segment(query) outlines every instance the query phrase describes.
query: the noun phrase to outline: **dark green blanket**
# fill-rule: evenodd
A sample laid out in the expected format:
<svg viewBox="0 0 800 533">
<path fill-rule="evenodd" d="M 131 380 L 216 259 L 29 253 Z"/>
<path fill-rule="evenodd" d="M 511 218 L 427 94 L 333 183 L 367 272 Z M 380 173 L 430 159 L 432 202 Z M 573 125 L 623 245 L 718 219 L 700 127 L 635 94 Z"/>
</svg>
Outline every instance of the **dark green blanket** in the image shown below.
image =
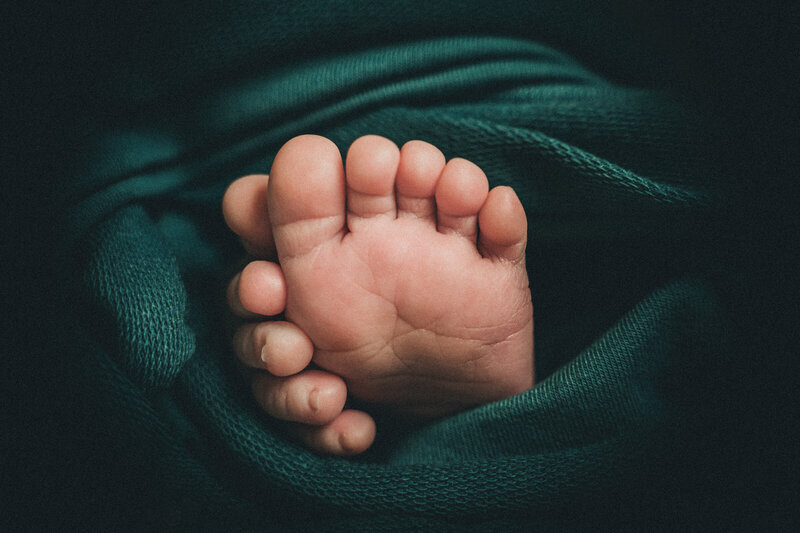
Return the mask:
<svg viewBox="0 0 800 533">
<path fill-rule="evenodd" d="M 64 399 L 48 429 L 66 443 L 33 449 L 56 456 L 45 461 L 56 522 L 128 529 L 200 526 L 207 529 L 498 530 L 739 524 L 743 514 L 769 524 L 776 518 L 756 503 L 749 514 L 740 504 L 758 491 L 741 474 L 761 467 L 738 464 L 753 453 L 750 405 L 755 397 L 742 394 L 753 375 L 741 370 L 753 358 L 742 330 L 762 304 L 738 315 L 759 270 L 745 250 L 760 238 L 740 235 L 767 200 L 752 198 L 758 161 L 742 151 L 760 129 L 736 134 L 741 121 L 711 97 L 719 80 L 705 70 L 716 49 L 691 57 L 692 18 L 646 15 L 623 3 L 599 8 L 568 2 L 524 2 L 508 6 L 477 2 L 404 2 L 392 7 L 380 2 L 270 2 L 232 7 L 178 6 L 73 15 L 72 34 L 80 57 L 63 70 L 66 107 L 57 132 L 68 139 L 60 174 L 44 183 L 57 189 L 59 250 L 53 257 L 58 313 L 54 318 L 61 369 L 48 375 Z M 223 287 L 242 260 L 240 247 L 221 219 L 220 201 L 226 185 L 243 174 L 267 171 L 280 144 L 301 132 L 327 135 L 343 149 L 363 133 L 381 134 L 398 143 L 420 138 L 439 146 L 447 157 L 466 157 L 484 168 L 492 184 L 514 186 L 529 215 L 528 265 L 535 306 L 538 386 L 524 394 L 415 429 L 380 418 L 375 448 L 356 460 L 320 457 L 295 444 L 255 406 L 234 365 Z M 671 42 L 662 24 L 683 29 Z"/>
</svg>

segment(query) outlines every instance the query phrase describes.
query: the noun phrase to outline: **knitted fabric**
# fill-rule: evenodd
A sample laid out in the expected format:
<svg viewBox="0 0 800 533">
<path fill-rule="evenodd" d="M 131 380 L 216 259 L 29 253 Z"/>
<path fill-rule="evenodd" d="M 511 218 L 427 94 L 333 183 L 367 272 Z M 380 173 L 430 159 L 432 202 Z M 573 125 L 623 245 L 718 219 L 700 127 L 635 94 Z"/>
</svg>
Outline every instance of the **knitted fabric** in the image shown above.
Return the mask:
<svg viewBox="0 0 800 533">
<path fill-rule="evenodd" d="M 726 171 L 734 164 L 714 133 L 717 119 L 670 84 L 676 68 L 650 48 L 631 45 L 642 36 L 595 24 L 605 14 L 567 2 L 520 2 L 513 12 L 482 2 L 408 2 L 389 10 L 380 2 L 270 2 L 221 8 L 162 7 L 155 13 L 123 12 L 128 22 L 106 50 L 98 46 L 92 114 L 82 118 L 73 174 L 66 181 L 68 248 L 79 266 L 67 290 L 76 303 L 67 341 L 81 375 L 81 415 L 100 454 L 89 488 L 111 491 L 108 522 L 115 527 L 191 526 L 227 530 L 509 530 L 637 523 L 672 513 L 681 517 L 709 506 L 704 471 L 715 472 L 714 453 L 724 436 L 715 432 L 731 389 L 724 376 L 731 357 L 727 312 L 706 278 L 720 256 L 712 243 L 742 192 Z M 380 134 L 399 144 L 419 138 L 438 146 L 447 157 L 464 157 L 483 167 L 492 185 L 513 185 L 529 218 L 528 265 L 536 313 L 537 386 L 519 395 L 413 429 L 379 417 L 377 444 L 361 458 L 320 457 L 294 442 L 255 405 L 234 364 L 223 288 L 242 260 L 241 248 L 222 220 L 219 203 L 226 186 L 242 174 L 267 172 L 278 149 L 289 137 L 311 132 L 330 137 L 343 151 L 361 134 Z"/>
</svg>

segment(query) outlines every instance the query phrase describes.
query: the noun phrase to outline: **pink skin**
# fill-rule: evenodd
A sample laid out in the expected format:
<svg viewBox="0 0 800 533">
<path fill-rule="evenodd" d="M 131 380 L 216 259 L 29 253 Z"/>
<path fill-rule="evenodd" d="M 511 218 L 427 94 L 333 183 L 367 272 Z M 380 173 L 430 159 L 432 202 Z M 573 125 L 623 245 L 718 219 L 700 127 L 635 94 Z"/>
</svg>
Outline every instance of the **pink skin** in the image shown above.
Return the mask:
<svg viewBox="0 0 800 533">
<path fill-rule="evenodd" d="M 345 173 L 337 147 L 325 138 L 307 135 L 291 139 L 277 154 L 270 176 L 244 177 L 230 185 L 222 204 L 227 223 L 254 255 L 267 258 L 278 257 L 281 267 L 265 261 L 253 261 L 232 281 L 228 295 L 230 306 L 237 315 L 251 319 L 285 312 L 287 322 L 269 321 L 241 326 L 234 343 L 238 357 L 246 366 L 262 370 L 253 381 L 254 396 L 271 416 L 295 422 L 294 430 L 308 446 L 322 453 L 345 455 L 360 453 L 371 445 L 375 432 L 374 421 L 364 412 L 342 409 L 347 395 L 415 419 L 433 419 L 522 392 L 533 385 L 533 313 L 524 259 L 527 226 L 524 210 L 512 189 L 503 186 L 489 190 L 487 178 L 477 166 L 461 158 L 446 162 L 439 149 L 420 141 L 410 141 L 400 150 L 388 139 L 368 135 L 355 141 L 348 151 Z M 308 368 L 312 360 L 320 369 Z"/>
</svg>

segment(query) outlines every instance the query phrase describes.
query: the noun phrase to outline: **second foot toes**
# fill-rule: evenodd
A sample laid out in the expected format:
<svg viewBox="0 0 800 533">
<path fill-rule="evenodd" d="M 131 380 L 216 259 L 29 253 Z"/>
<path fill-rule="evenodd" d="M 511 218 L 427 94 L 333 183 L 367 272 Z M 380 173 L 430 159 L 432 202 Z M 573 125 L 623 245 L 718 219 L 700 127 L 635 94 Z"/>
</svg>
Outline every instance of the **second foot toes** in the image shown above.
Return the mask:
<svg viewBox="0 0 800 533">
<path fill-rule="evenodd" d="M 324 425 L 336 419 L 343 410 L 347 395 L 346 385 L 341 378 L 330 373 L 318 370 L 307 370 L 289 377 L 275 377 L 265 372 L 257 374 L 253 379 L 252 388 L 255 399 L 268 414 L 281 420 L 312 425 Z"/>
<path fill-rule="evenodd" d="M 240 326 L 234 336 L 233 346 L 238 359 L 246 367 L 266 371 L 275 376 L 289 376 L 299 373 L 310 364 L 313 354 L 313 344 L 303 331 L 294 324 L 282 321 L 268 321 L 259 323 L 248 323 Z"/>
<path fill-rule="evenodd" d="M 243 245 L 248 253 L 256 257 L 265 258 L 273 258 L 275 254 L 275 248 L 269 220 L 267 205 L 267 194 L 269 179 L 269 175 L 249 175 L 240 178 L 231 183 L 224 194 L 222 202 L 222 211 L 226 223 L 233 232 L 239 236 Z"/>
<path fill-rule="evenodd" d="M 365 412 L 354 410 L 344 410 L 337 418 L 325 425 L 316 427 L 312 426 L 295 426 L 294 430 L 306 446 L 322 454 L 340 456 L 350 456 L 362 453 L 368 449 L 374 441 L 376 434 L 376 428 L 374 420 Z"/>
<path fill-rule="evenodd" d="M 238 316 L 245 318 L 254 318 L 260 316 L 273 316 L 284 312 L 286 301 L 286 283 L 280 266 L 275 263 L 264 261 L 253 261 L 246 266 L 229 284 L 226 295 L 230 309 Z"/>
</svg>

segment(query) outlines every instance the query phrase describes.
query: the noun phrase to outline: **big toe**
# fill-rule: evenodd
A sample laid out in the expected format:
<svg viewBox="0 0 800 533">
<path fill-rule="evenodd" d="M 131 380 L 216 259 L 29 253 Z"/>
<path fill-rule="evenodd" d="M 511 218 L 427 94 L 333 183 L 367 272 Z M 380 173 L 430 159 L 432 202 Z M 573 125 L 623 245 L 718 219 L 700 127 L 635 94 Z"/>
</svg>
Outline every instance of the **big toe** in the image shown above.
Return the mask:
<svg viewBox="0 0 800 533">
<path fill-rule="evenodd" d="M 345 231 L 345 196 L 344 171 L 340 152 L 334 143 L 326 138 L 314 135 L 302 135 L 287 142 L 279 151 L 272 165 L 267 200 L 269 215 L 279 256 L 284 258 L 303 254 Z"/>
</svg>

